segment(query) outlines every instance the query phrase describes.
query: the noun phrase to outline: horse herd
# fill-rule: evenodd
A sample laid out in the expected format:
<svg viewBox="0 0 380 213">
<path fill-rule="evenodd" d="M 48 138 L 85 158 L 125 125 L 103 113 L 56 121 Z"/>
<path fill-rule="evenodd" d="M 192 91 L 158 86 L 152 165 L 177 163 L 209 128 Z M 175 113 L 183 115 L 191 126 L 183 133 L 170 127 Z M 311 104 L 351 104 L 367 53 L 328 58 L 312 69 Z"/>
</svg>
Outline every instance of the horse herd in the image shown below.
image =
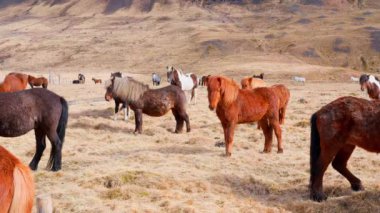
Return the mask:
<svg viewBox="0 0 380 213">
<path fill-rule="evenodd" d="M 271 152 L 273 131 L 277 139 L 277 153 L 283 153 L 281 125 L 285 122 L 286 109 L 289 102 L 290 92 L 286 86 L 281 84 L 268 86 L 264 80 L 264 74 L 245 78 L 241 80 L 241 87 L 233 80 L 227 77 L 208 75 L 198 79 L 195 74 L 186 74 L 170 66 L 167 73 L 169 85 L 158 89 L 153 89 L 131 77 L 123 77 L 120 72 L 112 73 L 110 79 L 105 82 L 105 100 L 115 99 L 115 117 L 119 109 L 119 104 L 126 110 L 130 107 L 135 113 L 135 134 L 141 133 L 143 121 L 142 114 L 159 117 L 171 110 L 176 122 L 175 133 L 180 133 L 186 123 L 186 131 L 191 132 L 189 116 L 186 111 L 187 99 L 184 91 L 191 91 L 190 103 L 195 98 L 197 85 L 207 85 L 209 109 L 215 110 L 223 128 L 224 134 L 226 156 L 231 156 L 232 152 L 234 132 L 237 124 L 257 122 L 265 137 L 264 152 Z M 310 175 L 310 199 L 321 202 L 326 199 L 322 186 L 324 173 L 331 162 L 334 169 L 348 179 L 353 190 L 363 190 L 362 182 L 347 169 L 347 162 L 356 146 L 361 147 L 370 152 L 380 152 L 380 133 L 377 128 L 380 124 L 380 80 L 372 75 L 362 75 L 359 82 L 362 90 L 367 90 L 372 101 L 349 96 L 340 98 L 324 106 L 311 116 Z M 48 84 L 46 78 L 38 78 L 20 73 L 9 73 L 0 85 L 0 137 L 16 137 L 25 134 L 34 128 L 36 141 L 36 152 L 28 167 L 35 171 L 46 147 L 45 137 L 50 140 L 52 147 L 47 167 L 52 171 L 61 170 L 62 150 L 68 118 L 68 105 L 65 99 L 46 89 Z M 28 168 L 23 165 L 15 156 L 0 146 L 0 210 L 7 212 L 30 212 L 33 205 L 34 189 L 33 178 Z M 152 77 L 154 85 L 160 85 L 161 77 L 153 72 Z M 25 90 L 27 82 L 31 87 L 38 86 L 44 87 Z M 78 78 L 79 83 L 85 80 L 84 76 L 80 74 Z"/>
</svg>

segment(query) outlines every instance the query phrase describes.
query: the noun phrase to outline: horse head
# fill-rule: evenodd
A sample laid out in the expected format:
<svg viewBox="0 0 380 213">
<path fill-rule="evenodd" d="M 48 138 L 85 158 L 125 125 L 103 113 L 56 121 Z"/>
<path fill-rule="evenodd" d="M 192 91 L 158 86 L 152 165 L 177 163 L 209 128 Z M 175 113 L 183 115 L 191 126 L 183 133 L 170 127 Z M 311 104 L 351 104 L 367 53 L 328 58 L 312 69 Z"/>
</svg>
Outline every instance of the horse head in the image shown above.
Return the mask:
<svg viewBox="0 0 380 213">
<path fill-rule="evenodd" d="M 250 77 L 246 77 L 248 78 L 243 78 L 241 81 L 241 83 L 242 89 L 252 89 L 252 79 L 254 78 Z"/>
<path fill-rule="evenodd" d="M 208 78 L 207 85 L 209 104 L 209 106 L 210 110 L 214 110 L 219 104 L 226 106 L 230 105 L 232 102 L 236 100 L 238 94 L 239 88 L 237 84 L 231 79 L 221 76 L 211 76 Z"/>
<path fill-rule="evenodd" d="M 115 77 L 110 78 L 112 79 L 106 81 L 105 84 L 106 91 L 105 96 L 105 100 L 108 101 L 112 100 L 113 98 L 113 92 Z"/>
</svg>

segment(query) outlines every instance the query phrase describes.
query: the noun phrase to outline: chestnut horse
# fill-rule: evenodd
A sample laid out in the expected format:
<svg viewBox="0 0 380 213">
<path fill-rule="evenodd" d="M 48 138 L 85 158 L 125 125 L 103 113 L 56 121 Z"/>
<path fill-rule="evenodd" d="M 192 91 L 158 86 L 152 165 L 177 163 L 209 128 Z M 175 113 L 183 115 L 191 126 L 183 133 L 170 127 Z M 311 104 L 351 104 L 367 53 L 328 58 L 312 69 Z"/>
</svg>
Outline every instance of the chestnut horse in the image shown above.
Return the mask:
<svg viewBox="0 0 380 213">
<path fill-rule="evenodd" d="M 260 87 L 266 87 L 266 82 L 259 78 L 250 77 L 246 77 L 241 80 L 241 83 L 242 89 L 252 89 Z"/>
<path fill-rule="evenodd" d="M 28 82 L 31 88 L 33 88 L 35 86 L 42 86 L 43 88 L 47 88 L 48 84 L 48 80 L 44 77 L 40 77 L 36 78 L 30 75 L 28 75 Z"/>
<path fill-rule="evenodd" d="M 68 117 L 68 106 L 65 99 L 48 90 L 39 88 L 32 89 L 9 93 L 0 93 L 0 136 L 5 137 L 15 137 L 23 135 L 33 129 L 35 133 L 36 143 L 36 152 L 32 160 L 29 165 L 32 170 L 36 170 L 42 155 L 46 147 L 45 138 L 48 137 L 52 145 L 50 156 L 47 168 L 53 171 L 57 171 L 61 169 L 62 147 L 64 140 L 65 133 Z"/>
<path fill-rule="evenodd" d="M 100 85 L 102 82 L 102 80 L 100 79 L 92 78 L 92 79 L 96 85 L 97 84 L 99 83 Z"/>
<path fill-rule="evenodd" d="M 279 120 L 280 124 L 284 124 L 285 118 L 286 110 L 290 97 L 290 91 L 284 85 L 280 84 L 277 84 L 267 88 L 269 88 L 276 93 L 275 94 L 279 97 Z M 254 89 L 257 84 L 250 82 L 252 79 L 254 80 L 252 81 L 260 80 L 261 82 L 261 79 L 254 79 L 252 77 L 249 77 L 242 80 L 241 81 L 241 85 L 243 89 Z M 258 124 L 258 128 L 260 127 Z"/>
<path fill-rule="evenodd" d="M 19 73 L 9 73 L 4 79 L 4 80 L 0 85 L 0 92 L 14 92 L 23 90 L 27 87 L 28 79 L 28 75 L 23 74 Z"/>
<path fill-rule="evenodd" d="M 190 124 L 188 115 L 186 112 L 186 97 L 183 91 L 177 86 L 172 85 L 157 89 L 149 89 L 149 86 L 135 80 L 129 77 L 124 78 L 113 78 L 106 82 L 106 91 L 105 98 L 108 102 L 113 98 L 117 97 L 123 101 L 127 102 L 130 107 L 134 112 L 135 116 L 135 128 L 134 132 L 141 134 L 142 130 L 142 113 L 152 116 L 158 117 L 164 115 L 171 110 L 175 118 L 176 122 L 175 134 L 182 131 L 184 122 L 186 122 L 187 132 L 190 132 Z"/>
<path fill-rule="evenodd" d="M 265 136 L 265 141 L 264 152 L 270 152 L 272 143 L 273 131 L 274 129 L 278 144 L 278 153 L 283 153 L 282 140 L 282 136 L 279 121 L 278 97 L 271 89 L 264 87 L 248 90 L 239 89 L 239 86 L 231 79 L 221 76 L 209 76 L 207 87 L 208 91 L 209 106 L 210 110 L 214 110 L 216 107 L 216 113 L 223 127 L 226 146 L 226 155 L 230 156 L 232 150 L 234 131 L 237 124 L 244 123 L 249 123 L 258 121 L 262 129 Z"/>
<path fill-rule="evenodd" d="M 16 213 L 20 212 L 25 213 L 31 213 L 33 205 L 34 197 L 34 184 L 32 175 L 29 168 L 22 164 L 23 163 L 12 154 L 0 145 L 0 213 Z"/>
<path fill-rule="evenodd" d="M 380 133 L 379 129 L 380 123 L 380 101 L 371 101 L 354 97 L 342 97 L 326 105 L 312 115 L 311 120 L 311 134 L 310 157 L 310 199 L 321 202 L 327 198 L 323 192 L 323 177 L 326 170 L 331 162 L 333 167 L 350 182 L 351 187 L 354 191 L 363 190 L 362 182 L 348 170 L 347 163 L 356 146 L 358 146 L 370 152 L 380 153 Z"/>
<path fill-rule="evenodd" d="M 380 82 L 378 78 L 372 75 L 368 75 L 365 74 L 361 75 L 359 81 L 361 88 L 362 92 L 363 91 L 366 89 L 368 94 L 371 99 L 380 99 Z"/>
<path fill-rule="evenodd" d="M 168 66 L 167 69 L 168 70 L 167 75 L 167 80 L 171 85 L 175 85 L 179 87 L 184 91 L 191 91 L 191 97 L 190 101 L 194 100 L 195 104 L 196 102 L 196 89 L 198 85 L 198 82 L 197 77 L 195 74 L 191 73 L 184 74 L 181 70 L 178 70 L 171 66 Z"/>
</svg>

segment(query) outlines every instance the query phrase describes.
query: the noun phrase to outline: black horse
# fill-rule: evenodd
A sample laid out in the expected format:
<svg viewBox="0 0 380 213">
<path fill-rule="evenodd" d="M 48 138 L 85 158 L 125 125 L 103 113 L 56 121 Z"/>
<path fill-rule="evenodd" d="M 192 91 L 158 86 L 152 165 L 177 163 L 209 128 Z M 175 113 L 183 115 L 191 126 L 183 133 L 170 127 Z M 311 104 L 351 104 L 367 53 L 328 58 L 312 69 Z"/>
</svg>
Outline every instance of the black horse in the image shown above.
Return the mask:
<svg viewBox="0 0 380 213">
<path fill-rule="evenodd" d="M 36 88 L 10 93 L 0 93 L 0 136 L 5 137 L 15 137 L 23 135 L 34 129 L 36 141 L 36 152 L 32 160 L 29 165 L 32 170 L 36 170 L 46 145 L 45 138 L 47 136 L 51 143 L 52 147 L 47 167 L 53 171 L 57 171 L 61 169 L 62 147 L 64 140 L 66 127 L 68 119 L 68 106 L 65 99 L 48 90 L 40 88 Z"/>
</svg>

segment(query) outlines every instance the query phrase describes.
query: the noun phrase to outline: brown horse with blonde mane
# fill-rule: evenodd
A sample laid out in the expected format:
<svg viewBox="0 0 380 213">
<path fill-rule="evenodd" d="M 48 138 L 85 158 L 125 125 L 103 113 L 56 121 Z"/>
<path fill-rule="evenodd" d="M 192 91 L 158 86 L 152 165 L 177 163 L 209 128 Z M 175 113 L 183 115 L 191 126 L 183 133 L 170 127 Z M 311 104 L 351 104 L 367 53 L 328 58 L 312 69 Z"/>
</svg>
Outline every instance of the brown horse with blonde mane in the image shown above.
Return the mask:
<svg viewBox="0 0 380 213">
<path fill-rule="evenodd" d="M 28 78 L 28 82 L 31 88 L 34 88 L 34 86 L 41 86 L 46 89 L 48 85 L 48 80 L 44 77 L 39 77 L 37 78 L 33 76 L 29 75 Z"/>
<path fill-rule="evenodd" d="M 165 115 L 168 111 L 172 111 L 176 121 L 175 133 L 181 132 L 185 122 L 186 124 L 187 133 L 191 131 L 189 117 L 186 111 L 186 97 L 184 92 L 177 86 L 171 85 L 157 89 L 150 89 L 149 86 L 137 81 L 131 77 L 119 78 L 113 78 L 105 83 L 106 90 L 105 99 L 109 101 L 114 98 L 116 98 L 128 104 L 129 107 L 134 111 L 135 117 L 135 128 L 134 133 L 142 134 L 142 122 L 143 124 L 142 115 L 143 113 L 151 116 L 157 117 Z"/>
<path fill-rule="evenodd" d="M 237 124 L 244 123 L 249 123 L 258 121 L 262 129 L 265 136 L 265 141 L 264 152 L 270 152 L 272 143 L 273 133 L 273 129 L 277 138 L 278 146 L 278 153 L 283 153 L 282 140 L 282 135 L 279 120 L 278 97 L 272 90 L 265 87 L 258 88 L 251 90 L 247 90 L 239 89 L 239 86 L 231 79 L 221 76 L 209 76 L 207 87 L 208 91 L 209 106 L 210 110 L 216 109 L 216 113 L 223 127 L 226 146 L 226 155 L 230 156 L 232 151 L 234 131 Z"/>
<path fill-rule="evenodd" d="M 19 73 L 10 73 L 3 79 L 5 80 L 1 83 L 0 84 L 0 92 L 14 92 L 23 90 L 27 87 L 28 79 L 28 75 L 23 74 Z"/>
<path fill-rule="evenodd" d="M 380 133 L 379 129 L 380 123 L 380 101 L 371 101 L 354 97 L 342 97 L 326 105 L 311 116 L 311 134 L 310 157 L 310 199 L 321 202 L 327 198 L 323 191 L 323 177 L 326 170 L 331 162 L 333 167 L 350 182 L 351 187 L 354 191 L 363 190 L 361 180 L 352 174 L 347 167 L 347 163 L 356 146 L 358 146 L 370 152 L 380 153 Z"/>
<path fill-rule="evenodd" d="M 0 145 L 0 212 L 3 213 L 28 213 L 32 212 L 33 203 L 34 199 L 34 184 L 32 175 L 29 168 L 21 163 L 21 161 L 8 151 Z"/>
</svg>

